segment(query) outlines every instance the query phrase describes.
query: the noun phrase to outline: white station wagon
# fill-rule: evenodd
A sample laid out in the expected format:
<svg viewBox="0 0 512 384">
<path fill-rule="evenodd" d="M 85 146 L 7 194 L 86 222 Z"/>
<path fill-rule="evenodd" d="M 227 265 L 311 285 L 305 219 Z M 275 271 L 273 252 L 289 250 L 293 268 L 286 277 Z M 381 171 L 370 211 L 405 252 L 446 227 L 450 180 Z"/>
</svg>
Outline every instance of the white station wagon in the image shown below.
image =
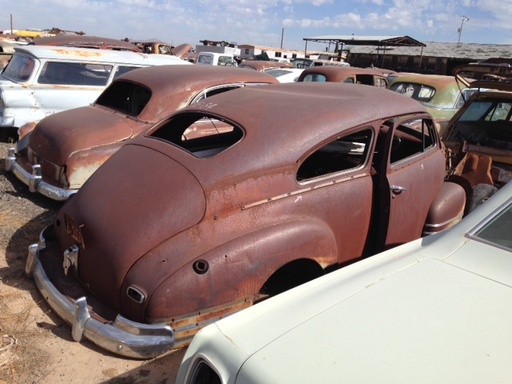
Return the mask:
<svg viewBox="0 0 512 384">
<path fill-rule="evenodd" d="M 168 55 L 152 55 L 126 51 L 55 46 L 30 46 L 17 48 L 9 63 L 0 75 L 0 139 L 16 138 L 17 129 L 25 124 L 38 121 L 48 115 L 65 110 L 88 105 L 94 101 L 112 80 L 135 68 L 157 65 L 191 64 L 177 57 Z"/>
<path fill-rule="evenodd" d="M 512 184 L 508 183 L 487 201 L 448 231 L 423 238 L 358 262 L 281 294 L 206 327 L 195 336 L 184 357 L 176 384 L 361 383 L 510 383 L 512 376 L 512 235 Z"/>
</svg>

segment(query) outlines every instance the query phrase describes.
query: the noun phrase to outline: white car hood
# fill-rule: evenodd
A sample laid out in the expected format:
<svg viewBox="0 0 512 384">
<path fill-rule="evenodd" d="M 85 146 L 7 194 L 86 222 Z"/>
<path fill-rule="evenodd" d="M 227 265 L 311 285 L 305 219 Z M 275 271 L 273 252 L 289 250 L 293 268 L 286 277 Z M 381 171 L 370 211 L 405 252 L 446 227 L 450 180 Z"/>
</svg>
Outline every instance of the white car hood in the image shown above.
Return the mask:
<svg viewBox="0 0 512 384">
<path fill-rule="evenodd" d="M 425 259 L 348 297 L 342 297 L 311 318 L 301 315 L 302 311 L 307 312 L 307 308 L 299 308 L 280 320 L 287 330 L 253 352 L 239 372 L 237 382 L 254 382 L 243 378 L 258 377 L 260 383 L 280 382 L 307 383 L 319 382 L 324 383 L 346 381 L 352 383 L 409 383 L 504 382 L 511 377 L 512 329 L 510 325 L 510 306 L 503 306 L 504 301 L 512 304 L 512 290 L 507 286 L 435 259 Z M 266 329 L 281 328 L 282 324 L 268 323 Z M 236 342 L 243 350 L 245 342 L 235 337 Z M 263 335 L 246 332 L 256 339 Z M 257 373 L 258 367 L 265 366 L 265 371 Z M 302 319 L 298 324 L 292 325 L 297 318 Z"/>
</svg>

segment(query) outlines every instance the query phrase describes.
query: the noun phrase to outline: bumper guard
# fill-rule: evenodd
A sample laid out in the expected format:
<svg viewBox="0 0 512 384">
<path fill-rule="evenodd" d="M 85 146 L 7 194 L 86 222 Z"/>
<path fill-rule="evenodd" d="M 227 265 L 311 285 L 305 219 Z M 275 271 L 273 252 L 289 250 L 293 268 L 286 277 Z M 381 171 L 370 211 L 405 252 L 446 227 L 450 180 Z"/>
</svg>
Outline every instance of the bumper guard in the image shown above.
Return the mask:
<svg viewBox="0 0 512 384">
<path fill-rule="evenodd" d="M 39 242 L 28 247 L 28 257 L 25 268 L 26 274 L 33 277 L 38 288 L 44 298 L 53 310 L 64 320 L 72 326 L 72 336 L 74 340 L 80 342 L 85 338 L 95 344 L 115 354 L 130 358 L 143 359 L 152 358 L 170 350 L 175 343 L 175 332 L 171 327 L 165 324 L 146 324 L 133 322 L 118 314 L 114 322 L 103 322 L 91 315 L 85 297 L 81 297 L 75 301 L 62 294 L 53 284 L 48 277 L 40 261 L 40 252 L 46 248 L 44 234 L 48 227 L 41 232 Z"/>
<path fill-rule="evenodd" d="M 38 163 L 32 166 L 32 173 L 27 171 L 16 161 L 15 150 L 14 148 L 8 148 L 8 154 L 5 160 L 5 170 L 12 173 L 21 181 L 29 187 L 30 192 L 37 192 L 53 200 L 62 201 L 67 200 L 72 195 L 78 191 L 76 190 L 71 190 L 60 188 L 43 181 L 42 178 L 41 167 Z"/>
</svg>

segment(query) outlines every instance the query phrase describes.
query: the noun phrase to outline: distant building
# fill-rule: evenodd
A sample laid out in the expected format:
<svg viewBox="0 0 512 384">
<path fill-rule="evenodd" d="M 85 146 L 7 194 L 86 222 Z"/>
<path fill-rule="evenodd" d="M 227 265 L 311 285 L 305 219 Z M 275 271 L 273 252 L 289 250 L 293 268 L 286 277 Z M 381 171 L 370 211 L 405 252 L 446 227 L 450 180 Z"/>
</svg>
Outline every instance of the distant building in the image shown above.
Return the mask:
<svg viewBox="0 0 512 384">
<path fill-rule="evenodd" d="M 241 52 L 240 55 L 241 59 L 252 59 L 266 53 L 266 54 L 270 60 L 275 59 L 282 59 L 307 58 L 316 58 L 320 54 L 317 52 L 315 53 L 311 52 L 306 56 L 304 51 L 293 50 L 289 50 L 272 47 L 268 47 L 255 45 L 244 44 L 239 46 Z"/>
<path fill-rule="evenodd" d="M 346 60 L 350 65 L 358 67 L 368 67 L 372 66 L 407 72 L 413 72 L 451 75 L 454 68 L 459 65 L 474 62 L 484 61 L 492 59 L 496 61 L 512 59 L 512 45 L 464 43 L 421 42 L 408 36 L 366 36 L 344 35 L 323 35 L 304 38 L 306 53 L 308 42 L 323 43 L 327 45 L 326 50 L 330 52 L 333 46 L 333 53 L 346 54 Z"/>
<path fill-rule="evenodd" d="M 392 69 L 398 71 L 427 73 L 451 75 L 453 70 L 457 65 L 475 62 L 490 60 L 497 62 L 501 60 L 508 63 L 512 58 L 512 44 L 491 44 L 426 42 L 424 47 L 408 47 L 404 46 L 394 47 L 362 46 L 354 46 L 346 45 L 347 55 L 347 60 L 352 66 L 365 67 L 372 66 Z"/>
</svg>

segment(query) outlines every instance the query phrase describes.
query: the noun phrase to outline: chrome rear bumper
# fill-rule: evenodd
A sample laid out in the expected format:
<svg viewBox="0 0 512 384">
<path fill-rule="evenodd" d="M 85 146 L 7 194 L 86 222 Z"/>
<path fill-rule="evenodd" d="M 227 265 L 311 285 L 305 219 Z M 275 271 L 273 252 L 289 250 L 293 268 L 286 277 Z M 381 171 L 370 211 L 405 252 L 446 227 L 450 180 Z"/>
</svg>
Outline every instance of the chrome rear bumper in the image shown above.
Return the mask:
<svg viewBox="0 0 512 384">
<path fill-rule="evenodd" d="M 40 261 L 41 253 L 46 247 L 44 233 L 51 227 L 47 227 L 41 234 L 38 243 L 30 245 L 28 249 L 28 257 L 25 268 L 26 274 L 34 278 L 36 285 L 44 298 L 55 312 L 72 327 L 72 336 L 75 341 L 82 341 L 84 338 L 105 349 L 115 354 L 131 358 L 146 359 L 157 356 L 171 349 L 175 343 L 175 332 L 171 327 L 165 324 L 146 324 L 134 322 L 118 315 L 113 322 L 104 322 L 91 314 L 85 297 L 73 300 L 61 293 L 49 279 Z"/>
<path fill-rule="evenodd" d="M 41 166 L 37 164 L 32 166 L 32 173 L 25 170 L 21 165 L 16 162 L 15 149 L 11 147 L 8 151 L 8 155 L 5 160 L 5 170 L 12 173 L 21 181 L 28 186 L 31 192 L 37 192 L 53 200 L 62 201 L 67 200 L 72 195 L 78 191 L 76 190 L 71 190 L 60 188 L 43 181 L 41 171 Z"/>
</svg>

